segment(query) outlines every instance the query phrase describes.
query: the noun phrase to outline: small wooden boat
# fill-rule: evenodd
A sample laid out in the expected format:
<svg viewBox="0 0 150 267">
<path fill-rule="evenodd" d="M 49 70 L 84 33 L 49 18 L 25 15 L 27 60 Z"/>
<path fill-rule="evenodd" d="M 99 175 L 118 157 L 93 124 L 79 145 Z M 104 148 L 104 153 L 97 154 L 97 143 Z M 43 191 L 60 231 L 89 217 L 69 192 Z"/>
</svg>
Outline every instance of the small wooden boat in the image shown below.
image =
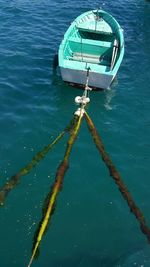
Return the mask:
<svg viewBox="0 0 150 267">
<path fill-rule="evenodd" d="M 89 74 L 88 86 L 95 88 L 100 88 L 104 89 L 109 88 L 116 75 L 122 61 L 124 53 L 124 43 L 123 30 L 115 19 L 108 13 L 102 10 L 92 10 L 84 13 L 75 19 L 70 26 L 66 32 L 62 41 L 59 48 L 59 55 L 58 57 L 60 70 L 62 78 L 65 82 L 68 82 L 74 85 L 80 85 L 85 86 L 86 81 L 87 77 L 87 71 Z"/>
</svg>

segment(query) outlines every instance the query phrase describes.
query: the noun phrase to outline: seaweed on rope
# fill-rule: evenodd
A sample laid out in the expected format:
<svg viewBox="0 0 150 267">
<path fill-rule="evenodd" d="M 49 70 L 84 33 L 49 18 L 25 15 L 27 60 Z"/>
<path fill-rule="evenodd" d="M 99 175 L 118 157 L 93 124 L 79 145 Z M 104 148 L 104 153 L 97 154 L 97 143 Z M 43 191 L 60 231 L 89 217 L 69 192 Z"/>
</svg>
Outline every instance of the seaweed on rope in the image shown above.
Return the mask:
<svg viewBox="0 0 150 267">
<path fill-rule="evenodd" d="M 70 136 L 68 140 L 66 149 L 64 157 L 57 169 L 55 180 L 48 194 L 45 205 L 43 208 L 43 215 L 38 227 L 35 233 L 33 245 L 32 253 L 28 267 L 30 267 L 34 259 L 39 253 L 39 246 L 43 236 L 46 231 L 52 215 L 54 211 L 56 200 L 58 194 L 61 190 L 63 185 L 63 180 L 66 172 L 69 167 L 69 157 L 74 143 L 78 134 L 81 125 L 82 117 L 80 113 L 80 117 L 75 116 L 76 124 L 72 127 L 71 131 Z"/>
<path fill-rule="evenodd" d="M 129 207 L 131 212 L 134 214 L 140 225 L 140 228 L 142 232 L 146 236 L 149 243 L 150 243 L 150 230 L 148 226 L 146 224 L 144 216 L 139 208 L 138 208 L 133 199 L 130 192 L 128 190 L 121 177 L 121 176 L 110 158 L 106 151 L 101 138 L 91 119 L 85 110 L 85 118 L 90 132 L 93 138 L 93 140 L 97 148 L 100 153 L 102 158 L 106 165 L 109 171 L 110 175 L 114 180 L 120 191 L 123 197 L 126 201 Z"/>
<path fill-rule="evenodd" d="M 34 156 L 30 162 L 16 174 L 10 177 L 10 178 L 3 186 L 0 190 L 0 206 L 2 207 L 6 198 L 10 191 L 18 185 L 21 179 L 21 177 L 26 175 L 30 173 L 35 166 L 39 164 L 39 163 L 54 146 L 55 145 L 60 141 L 65 134 L 66 133 L 70 131 L 75 122 L 75 118 L 73 118 L 70 122 L 68 126 L 56 137 L 54 141 L 46 146 Z"/>
<path fill-rule="evenodd" d="M 79 100 L 80 107 L 75 113 L 73 118 L 70 123 L 57 137 L 54 141 L 46 146 L 39 152 L 34 156 L 30 163 L 29 163 L 16 174 L 10 178 L 8 182 L 1 188 L 0 195 L 0 205 L 3 205 L 5 199 L 10 191 L 20 182 L 21 176 L 27 175 L 46 155 L 53 147 L 57 142 L 61 140 L 65 133 L 69 132 L 69 137 L 66 145 L 66 149 L 62 160 L 57 169 L 54 183 L 52 185 L 48 194 L 44 201 L 42 211 L 42 217 L 35 232 L 33 242 L 32 251 L 28 267 L 30 267 L 34 259 L 38 256 L 39 252 L 39 247 L 42 239 L 48 228 L 49 223 L 54 212 L 58 195 L 61 190 L 62 190 L 64 177 L 69 167 L 69 160 L 73 145 L 78 135 L 81 124 L 83 118 L 85 118 L 89 130 L 102 159 L 106 165 L 108 169 L 110 175 L 113 179 L 123 197 L 126 201 L 129 207 L 131 212 L 133 213 L 140 225 L 141 232 L 146 236 L 149 243 L 150 243 L 150 230 L 146 223 L 144 216 L 134 201 L 130 192 L 129 192 L 127 187 L 124 183 L 121 176 L 116 167 L 107 153 L 103 144 L 101 137 L 96 128 L 92 120 L 88 114 L 85 110 L 85 106 L 89 101 L 85 102 L 88 100 L 86 92 Z M 85 90 L 89 90 L 87 86 Z"/>
</svg>

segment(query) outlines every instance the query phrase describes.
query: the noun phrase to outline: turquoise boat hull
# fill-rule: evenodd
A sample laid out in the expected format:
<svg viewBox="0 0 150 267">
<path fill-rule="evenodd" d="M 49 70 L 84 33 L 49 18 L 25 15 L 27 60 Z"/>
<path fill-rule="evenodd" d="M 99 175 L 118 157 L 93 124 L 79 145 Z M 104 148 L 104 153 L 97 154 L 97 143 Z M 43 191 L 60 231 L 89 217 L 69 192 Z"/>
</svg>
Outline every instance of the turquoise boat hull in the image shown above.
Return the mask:
<svg viewBox="0 0 150 267">
<path fill-rule="evenodd" d="M 89 73 L 89 86 L 93 88 L 98 88 L 105 89 L 109 88 L 117 73 L 123 58 L 124 52 L 124 41 L 123 30 L 115 19 L 108 13 L 102 10 L 92 10 L 84 13 L 75 19 L 70 26 L 66 32 L 62 41 L 59 48 L 58 60 L 61 74 L 63 80 L 74 85 L 80 85 L 84 87 L 86 83 L 87 77 L 87 73 Z"/>
</svg>

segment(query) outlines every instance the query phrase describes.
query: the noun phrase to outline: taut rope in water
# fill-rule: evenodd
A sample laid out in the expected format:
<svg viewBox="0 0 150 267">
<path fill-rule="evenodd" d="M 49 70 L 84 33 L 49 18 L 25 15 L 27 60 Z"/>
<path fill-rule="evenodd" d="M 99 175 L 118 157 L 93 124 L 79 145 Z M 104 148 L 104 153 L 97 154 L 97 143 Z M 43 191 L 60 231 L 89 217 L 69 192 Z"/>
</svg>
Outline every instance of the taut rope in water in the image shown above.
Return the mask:
<svg viewBox="0 0 150 267">
<path fill-rule="evenodd" d="M 108 155 L 105 149 L 100 136 L 97 131 L 91 119 L 87 113 L 86 111 L 84 114 L 84 115 L 95 144 L 101 155 L 103 160 L 105 163 L 109 171 L 110 175 L 114 180 L 118 187 L 124 199 L 126 200 L 129 207 L 131 211 L 135 216 L 138 221 L 139 222 L 141 231 L 145 234 L 147 238 L 149 243 L 150 243 L 150 230 L 147 226 L 143 215 L 142 213 L 135 203 L 132 197 L 124 183 L 120 175 L 115 166 Z"/>
<path fill-rule="evenodd" d="M 64 157 L 57 170 L 56 176 L 54 184 L 53 184 L 49 194 L 49 199 L 47 202 L 47 206 L 48 207 L 44 208 L 46 212 L 43 215 L 43 217 L 40 223 L 35 237 L 35 241 L 33 245 L 33 249 L 32 254 L 28 267 L 30 267 L 39 247 L 41 240 L 49 222 L 54 209 L 55 204 L 57 196 L 60 191 L 62 187 L 63 181 L 63 179 L 67 170 L 69 167 L 69 158 L 72 148 L 73 145 L 78 134 L 80 127 L 82 118 L 82 114 L 81 112 L 79 117 L 75 116 L 76 121 L 75 125 L 72 130 L 70 136 L 69 141 L 68 139 L 66 151 Z"/>
<path fill-rule="evenodd" d="M 46 146 L 39 152 L 34 156 L 30 163 L 29 163 L 16 174 L 9 179 L 4 186 L 0 189 L 0 205 L 2 206 L 6 197 L 11 190 L 20 182 L 21 176 L 27 175 L 45 156 L 52 148 L 64 135 L 68 131 L 70 134 L 67 144 L 66 149 L 63 160 L 62 160 L 57 169 L 55 180 L 51 187 L 50 191 L 47 196 L 44 202 L 42 213 L 42 218 L 35 233 L 32 252 L 28 267 L 30 267 L 34 259 L 38 254 L 39 250 L 39 246 L 43 236 L 47 229 L 55 207 L 57 197 L 62 188 L 63 182 L 64 177 L 69 167 L 69 159 L 72 149 L 74 143 L 76 139 L 81 125 L 82 119 L 84 117 L 87 123 L 90 132 L 93 138 L 95 144 L 100 153 L 102 158 L 106 165 L 109 171 L 110 175 L 114 180 L 120 191 L 123 197 L 126 201 L 131 211 L 135 216 L 139 223 L 141 231 L 145 234 L 150 244 L 150 230 L 146 224 L 144 217 L 142 213 L 135 203 L 132 197 L 122 179 L 119 173 L 106 151 L 101 138 L 91 119 L 85 110 L 86 105 L 90 102 L 89 93 L 91 89 L 88 85 L 89 79 L 89 68 L 87 68 L 87 77 L 84 92 L 82 96 L 77 96 L 74 101 L 80 106 L 74 114 L 74 116 L 69 125 L 57 137 L 54 141 Z"/>
<path fill-rule="evenodd" d="M 39 163 L 54 146 L 56 144 L 59 142 L 66 132 L 69 132 L 72 127 L 72 126 L 74 123 L 74 118 L 65 129 L 58 135 L 54 141 L 46 146 L 34 156 L 30 162 L 16 174 L 11 177 L 4 185 L 1 189 L 0 192 L 0 206 L 2 207 L 7 196 L 10 191 L 19 184 L 20 181 L 22 176 L 26 175 Z"/>
</svg>

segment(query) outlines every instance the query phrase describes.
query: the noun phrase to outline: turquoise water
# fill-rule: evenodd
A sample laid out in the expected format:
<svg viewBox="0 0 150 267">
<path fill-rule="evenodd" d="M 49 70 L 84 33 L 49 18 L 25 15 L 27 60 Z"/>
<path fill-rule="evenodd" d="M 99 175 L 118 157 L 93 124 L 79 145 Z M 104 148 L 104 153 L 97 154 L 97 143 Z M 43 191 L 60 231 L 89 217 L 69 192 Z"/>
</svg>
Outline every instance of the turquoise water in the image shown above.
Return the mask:
<svg viewBox="0 0 150 267">
<path fill-rule="evenodd" d="M 74 97 L 83 93 L 64 84 L 58 76 L 53 73 L 52 62 L 64 33 L 72 20 L 80 13 L 99 6 L 114 15 L 124 29 L 126 46 L 124 59 L 116 80 L 111 90 L 102 92 L 92 92 L 90 105 L 88 111 L 101 135 L 106 148 L 138 205 L 144 213 L 147 222 L 150 226 L 149 200 L 150 190 L 149 170 L 150 162 L 149 156 L 150 146 L 150 100 L 149 96 L 150 84 L 150 2 L 142 0 L 122 1 L 109 1 L 105 3 L 101 1 L 77 1 L 25 0 L 4 1 L 0 0 L 0 142 L 0 185 L 4 184 L 8 178 L 19 170 L 45 145 L 52 141 L 57 135 L 69 122 L 75 109 Z M 139 225 L 121 196 L 99 155 L 93 143 L 85 123 L 83 124 L 73 149 L 70 161 L 70 167 L 65 178 L 63 189 L 57 200 L 57 206 L 48 231 L 42 241 L 39 259 L 32 266 L 57 267 L 150 267 L 150 248 L 144 235 L 140 232 Z M 55 176 L 55 171 L 63 156 L 67 137 L 65 137 L 29 175 L 22 177 L 20 185 L 9 194 L 4 207 L 0 209 L 0 267 L 7 267 L 27 266 L 31 253 L 33 236 L 41 216 L 42 203 L 50 188 Z"/>
</svg>

